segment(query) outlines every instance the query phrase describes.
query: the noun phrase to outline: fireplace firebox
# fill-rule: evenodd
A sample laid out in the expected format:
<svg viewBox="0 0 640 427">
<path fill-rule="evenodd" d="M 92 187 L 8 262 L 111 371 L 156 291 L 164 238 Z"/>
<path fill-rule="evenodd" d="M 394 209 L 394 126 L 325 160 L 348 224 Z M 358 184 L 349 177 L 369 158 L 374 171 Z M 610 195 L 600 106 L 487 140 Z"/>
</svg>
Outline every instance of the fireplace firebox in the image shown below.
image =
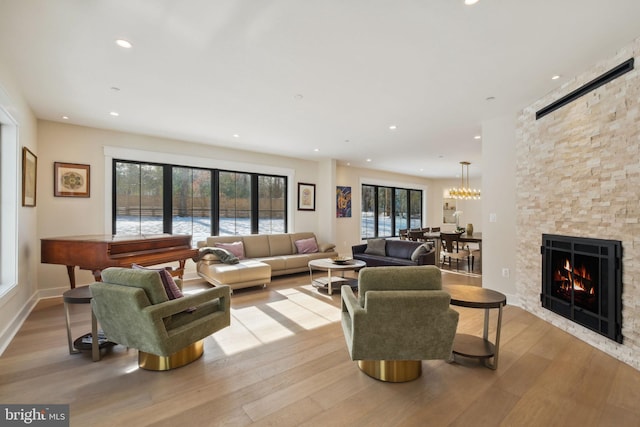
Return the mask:
<svg viewBox="0 0 640 427">
<path fill-rule="evenodd" d="M 622 318 L 621 314 L 622 274 L 622 245 L 620 241 L 566 236 L 559 235 L 543 234 L 541 250 L 542 256 L 542 286 L 541 301 L 543 307 L 616 341 L 622 344 Z"/>
</svg>

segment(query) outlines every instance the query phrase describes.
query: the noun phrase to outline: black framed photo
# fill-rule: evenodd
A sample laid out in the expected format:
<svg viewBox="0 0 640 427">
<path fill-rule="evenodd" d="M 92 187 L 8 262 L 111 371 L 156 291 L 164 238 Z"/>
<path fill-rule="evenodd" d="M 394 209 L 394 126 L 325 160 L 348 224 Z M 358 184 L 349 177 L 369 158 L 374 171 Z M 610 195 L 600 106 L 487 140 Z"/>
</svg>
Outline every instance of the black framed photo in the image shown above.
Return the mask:
<svg viewBox="0 0 640 427">
<path fill-rule="evenodd" d="M 315 211 L 315 184 L 303 183 L 298 183 L 298 210 L 309 211 Z"/>
</svg>

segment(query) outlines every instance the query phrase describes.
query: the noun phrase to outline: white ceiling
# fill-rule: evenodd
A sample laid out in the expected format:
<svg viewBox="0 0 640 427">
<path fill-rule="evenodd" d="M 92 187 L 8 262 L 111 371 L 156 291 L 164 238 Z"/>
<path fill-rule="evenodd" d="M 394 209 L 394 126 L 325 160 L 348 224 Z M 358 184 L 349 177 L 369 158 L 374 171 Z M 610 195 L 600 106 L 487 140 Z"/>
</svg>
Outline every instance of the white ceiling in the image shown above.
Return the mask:
<svg viewBox="0 0 640 427">
<path fill-rule="evenodd" d="M 330 158 L 353 165 L 429 177 L 455 177 L 461 160 L 471 161 L 471 177 L 481 174 L 481 141 L 475 140 L 484 120 L 516 112 L 640 36 L 640 0 L 482 0 L 472 7 L 460 0 L 7 0 L 0 0 L 0 60 L 8 64 L 38 118 L 78 124 L 309 159 Z M 120 37 L 132 42 L 133 48 L 125 51 L 113 42 Z M 564 77 L 551 80 L 556 73 Z"/>
</svg>

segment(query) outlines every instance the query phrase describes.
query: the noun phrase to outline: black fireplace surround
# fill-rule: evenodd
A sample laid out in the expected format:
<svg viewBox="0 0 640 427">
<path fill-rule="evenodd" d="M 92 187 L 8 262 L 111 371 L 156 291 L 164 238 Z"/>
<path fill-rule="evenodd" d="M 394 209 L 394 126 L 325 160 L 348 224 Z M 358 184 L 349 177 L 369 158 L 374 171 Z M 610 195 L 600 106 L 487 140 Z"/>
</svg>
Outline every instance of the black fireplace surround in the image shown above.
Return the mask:
<svg viewBox="0 0 640 427">
<path fill-rule="evenodd" d="M 620 343 L 623 341 L 622 332 L 621 298 L 622 290 L 622 245 L 620 241 L 566 236 L 559 235 L 543 234 L 541 250 L 542 258 L 542 289 L 541 298 L 542 306 L 556 313 Z"/>
</svg>

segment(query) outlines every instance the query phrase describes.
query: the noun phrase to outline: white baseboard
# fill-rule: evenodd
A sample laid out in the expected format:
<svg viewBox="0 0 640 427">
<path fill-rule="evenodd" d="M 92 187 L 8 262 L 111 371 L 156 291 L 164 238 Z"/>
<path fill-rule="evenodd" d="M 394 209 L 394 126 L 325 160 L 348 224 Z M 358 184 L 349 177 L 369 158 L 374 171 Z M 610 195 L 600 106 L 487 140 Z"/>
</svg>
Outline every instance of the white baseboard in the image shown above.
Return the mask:
<svg viewBox="0 0 640 427">
<path fill-rule="evenodd" d="M 41 290 L 33 294 L 25 303 L 16 315 L 2 331 L 0 334 L 0 355 L 2 355 L 22 326 L 32 311 L 40 300 L 48 298 L 61 297 L 63 292 L 69 288 L 55 288 L 51 289 Z"/>
<path fill-rule="evenodd" d="M 20 329 L 27 318 L 39 300 L 35 292 L 30 299 L 26 301 L 13 319 L 11 320 L 0 334 L 0 355 L 2 355 Z"/>
</svg>

